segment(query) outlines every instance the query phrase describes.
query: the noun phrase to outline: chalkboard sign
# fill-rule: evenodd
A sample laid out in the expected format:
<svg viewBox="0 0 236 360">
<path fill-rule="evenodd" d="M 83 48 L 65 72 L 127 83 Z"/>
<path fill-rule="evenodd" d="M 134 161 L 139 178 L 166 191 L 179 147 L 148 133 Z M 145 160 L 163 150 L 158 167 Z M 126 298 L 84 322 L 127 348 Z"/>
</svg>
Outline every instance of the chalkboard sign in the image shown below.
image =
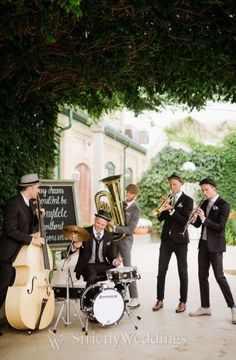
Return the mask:
<svg viewBox="0 0 236 360">
<path fill-rule="evenodd" d="M 40 207 L 45 209 L 45 218 L 44 218 L 46 237 L 49 245 L 53 247 L 65 247 L 69 242 L 64 236 L 62 232 L 64 226 L 69 225 L 78 225 L 78 213 L 75 192 L 75 182 L 67 180 L 41 180 L 40 192 L 39 196 L 40 200 Z"/>
</svg>

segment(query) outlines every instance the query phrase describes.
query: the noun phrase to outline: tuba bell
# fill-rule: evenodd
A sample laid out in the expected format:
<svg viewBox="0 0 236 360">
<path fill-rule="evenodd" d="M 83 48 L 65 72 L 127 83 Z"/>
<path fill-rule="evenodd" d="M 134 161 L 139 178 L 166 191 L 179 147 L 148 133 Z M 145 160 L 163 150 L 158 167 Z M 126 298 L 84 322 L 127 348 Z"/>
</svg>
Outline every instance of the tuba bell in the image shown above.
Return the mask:
<svg viewBox="0 0 236 360">
<path fill-rule="evenodd" d="M 104 183 L 108 189 L 108 191 L 104 190 L 100 191 L 95 194 L 95 203 L 97 210 L 103 210 L 109 213 L 114 224 L 124 226 L 125 224 L 125 216 L 123 207 L 123 203 L 121 199 L 120 182 L 121 175 L 116 175 L 108 177 L 99 180 Z M 116 241 L 120 240 L 126 236 L 126 234 L 119 234 L 115 233 L 113 240 Z"/>
</svg>

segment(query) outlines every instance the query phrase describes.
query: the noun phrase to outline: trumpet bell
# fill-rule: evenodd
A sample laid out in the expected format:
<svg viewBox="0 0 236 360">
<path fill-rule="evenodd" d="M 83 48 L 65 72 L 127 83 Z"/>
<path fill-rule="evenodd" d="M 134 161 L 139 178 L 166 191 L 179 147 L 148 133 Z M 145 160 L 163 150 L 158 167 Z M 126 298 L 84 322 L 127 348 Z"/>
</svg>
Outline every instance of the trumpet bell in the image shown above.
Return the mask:
<svg viewBox="0 0 236 360">
<path fill-rule="evenodd" d="M 159 216 L 161 212 L 160 212 L 159 208 L 156 208 L 152 209 L 152 216 L 157 217 Z"/>
<path fill-rule="evenodd" d="M 158 207 L 157 207 L 152 210 L 152 214 L 154 217 L 158 217 L 161 213 L 172 200 L 173 196 L 173 194 L 169 194 L 169 195 L 163 197 L 162 199 L 163 199 Z"/>
</svg>

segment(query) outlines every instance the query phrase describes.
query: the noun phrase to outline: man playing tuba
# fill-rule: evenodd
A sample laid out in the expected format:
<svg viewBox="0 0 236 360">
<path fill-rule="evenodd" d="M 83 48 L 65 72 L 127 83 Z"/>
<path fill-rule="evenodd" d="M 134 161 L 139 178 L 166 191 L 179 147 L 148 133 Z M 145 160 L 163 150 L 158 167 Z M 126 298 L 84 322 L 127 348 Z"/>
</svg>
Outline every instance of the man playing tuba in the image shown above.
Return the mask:
<svg viewBox="0 0 236 360">
<path fill-rule="evenodd" d="M 139 189 L 137 185 L 133 184 L 129 184 L 126 188 L 126 202 L 124 203 L 125 221 L 125 225 L 121 226 L 122 225 L 116 225 L 111 221 L 107 224 L 112 227 L 113 227 L 113 231 L 118 234 L 125 234 L 124 238 L 114 244 L 117 251 L 117 255 L 119 254 L 123 260 L 123 266 L 131 266 L 131 253 L 133 242 L 133 234 L 134 230 L 137 225 L 140 216 L 141 210 L 135 201 L 139 193 Z M 128 305 L 129 307 L 134 308 L 139 306 L 138 293 L 137 289 L 136 280 L 130 284 L 129 289 L 130 297 L 130 301 Z"/>
</svg>

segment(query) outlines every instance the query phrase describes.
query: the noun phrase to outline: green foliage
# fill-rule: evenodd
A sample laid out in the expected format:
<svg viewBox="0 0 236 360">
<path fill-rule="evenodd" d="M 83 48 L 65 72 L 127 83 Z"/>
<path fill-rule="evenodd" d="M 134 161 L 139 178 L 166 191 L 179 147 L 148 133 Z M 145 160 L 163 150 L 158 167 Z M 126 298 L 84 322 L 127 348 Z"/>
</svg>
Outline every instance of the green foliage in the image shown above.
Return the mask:
<svg viewBox="0 0 236 360">
<path fill-rule="evenodd" d="M 203 178 L 208 176 L 212 176 L 216 179 L 218 193 L 226 199 L 230 204 L 235 220 L 228 220 L 226 231 L 227 237 L 227 242 L 235 244 L 236 240 L 236 220 L 235 216 L 236 206 L 236 194 L 232 185 L 235 181 L 236 155 L 236 130 L 231 130 L 229 134 L 225 137 L 222 147 L 206 145 L 199 143 L 195 140 L 191 143 L 189 134 L 187 134 L 187 143 L 192 146 L 191 152 L 185 152 L 180 149 L 174 149 L 169 146 L 162 149 L 153 160 L 150 168 L 144 174 L 139 184 L 141 191 L 139 198 L 139 203 L 143 211 L 144 215 L 152 220 L 151 215 L 152 209 L 158 206 L 161 196 L 169 192 L 169 188 L 167 180 L 168 176 L 175 171 L 181 173 L 186 182 L 197 183 Z M 180 170 L 185 162 L 194 162 L 196 168 L 194 171 Z M 175 141 L 180 136 L 176 130 L 175 137 Z M 199 194 L 197 192 L 195 201 L 198 202 Z M 154 221 L 158 229 L 160 232 L 160 225 Z M 184 141 L 184 137 L 181 137 L 181 141 Z"/>
<path fill-rule="evenodd" d="M 5 103 L 13 91 L 18 102 L 26 105 L 35 94 L 43 100 L 59 104 L 79 105 L 81 109 L 86 109 L 93 117 L 99 117 L 103 111 L 108 111 L 123 106 L 138 113 L 145 109 L 158 109 L 162 104 L 173 103 L 200 108 L 209 100 L 222 100 L 234 102 L 236 98 L 235 69 L 235 38 L 236 26 L 235 5 L 233 1 L 224 1 L 201 0 L 193 2 L 179 1 L 174 2 L 147 0 L 134 1 L 90 0 L 68 0 L 48 1 L 36 0 L 31 2 L 24 0 L 1 1 L 0 10 L 1 29 L 0 34 L 1 55 L 0 60 L 0 82 L 7 92 L 0 102 Z M 16 101 L 13 97 L 12 104 Z"/>
<path fill-rule="evenodd" d="M 184 120 L 180 122 L 175 125 L 171 126 L 171 128 L 167 128 L 165 131 L 167 135 L 169 141 L 172 141 L 186 144 L 187 145 L 192 149 L 192 148 L 197 147 L 202 143 L 201 136 L 197 122 L 191 117 L 189 116 L 184 119 Z"/>
<path fill-rule="evenodd" d="M 155 110 L 167 103 L 173 103 L 200 108 L 210 99 L 236 102 L 235 65 L 235 46 L 236 28 L 235 3 L 231 0 L 226 2 L 209 0 L 168 2 L 168 1 L 141 0 L 137 1 L 87 0 L 30 1 L 22 0 L 8 1 L 2 0 L 0 7 L 0 44 L 1 48 L 0 67 L 0 124 L 1 128 L 0 143 L 2 151 L 0 162 L 0 182 L 1 198 L 0 209 L 7 196 L 14 192 L 19 178 L 24 172 L 38 171 L 41 176 L 48 175 L 55 162 L 57 140 L 54 132 L 58 107 L 68 104 L 85 109 L 92 116 L 98 118 L 104 112 L 124 106 L 138 114 L 145 109 Z M 155 165 L 160 179 L 156 181 L 153 173 L 147 188 L 153 194 L 151 187 L 160 184 L 165 176 L 182 164 L 182 153 L 178 150 L 163 151 L 163 157 Z M 194 155 L 201 175 L 206 171 L 217 170 L 225 160 L 216 152 L 209 155 L 207 168 L 204 167 L 206 154 L 200 149 L 199 154 Z M 230 166 L 235 163 L 233 152 L 228 151 L 226 155 L 232 159 L 225 164 L 227 176 L 231 174 Z M 146 208 L 159 203 L 156 195 L 145 204 Z M 223 173 L 217 175 L 223 188 Z M 230 175 L 225 185 L 229 189 Z M 213 170 L 209 161 L 215 161 Z M 167 164 L 166 172 L 161 169 Z"/>
<path fill-rule="evenodd" d="M 192 172 L 192 181 L 198 182 L 200 179 L 210 175 L 214 177 L 216 181 L 217 185 L 217 189 L 220 194 L 230 203 L 232 208 L 236 209 L 236 194 L 233 190 L 232 185 L 235 181 L 236 155 L 236 130 L 231 130 L 224 140 L 222 146 L 206 146 L 201 143 L 193 147 L 192 152 L 190 156 L 190 160 L 196 165 L 196 171 Z"/>
<path fill-rule="evenodd" d="M 149 219 L 160 229 L 160 225 L 158 221 L 152 217 L 152 209 L 156 208 L 159 204 L 161 196 L 169 193 L 169 189 L 167 177 L 174 172 L 180 172 L 180 169 L 187 160 L 188 154 L 182 150 L 178 150 L 174 149 L 169 146 L 167 146 L 153 158 L 150 168 L 143 175 L 141 180 L 138 184 L 141 190 L 140 194 L 138 198 L 138 202 L 142 209 L 143 216 Z"/>
<path fill-rule="evenodd" d="M 224 143 L 224 147 L 222 148 L 221 155 L 222 168 L 217 178 L 218 184 L 218 188 L 220 193 L 224 194 L 224 197 L 228 200 L 231 205 L 232 209 L 236 210 L 236 198 L 235 185 L 234 187 L 235 181 L 236 157 L 236 131 L 234 130 L 229 133 L 225 138 Z"/>
<path fill-rule="evenodd" d="M 229 220 L 226 226 L 226 236 L 227 244 L 230 245 L 236 245 L 236 233 L 235 229 L 232 228 L 230 221 Z"/>
<path fill-rule="evenodd" d="M 77 16 L 81 16 L 82 14 L 80 6 L 81 0 L 60 0 L 58 1 L 61 7 L 61 8 L 65 8 L 66 12 L 68 13 L 72 13 L 76 15 Z"/>
<path fill-rule="evenodd" d="M 37 99 L 32 97 L 32 101 L 27 106 L 28 113 L 25 112 L 25 107 L 19 104 L 12 109 L 8 104 L 2 104 L 0 108 L 0 146 L 1 150 L 0 165 L 0 175 L 1 179 L 0 184 L 0 220 L 2 216 L 2 209 L 8 198 L 16 193 L 20 178 L 25 173 L 37 172 L 41 178 L 50 178 L 56 161 L 57 139 L 55 133 L 57 117 L 56 109 L 50 104 L 44 106 L 38 105 Z"/>
</svg>

